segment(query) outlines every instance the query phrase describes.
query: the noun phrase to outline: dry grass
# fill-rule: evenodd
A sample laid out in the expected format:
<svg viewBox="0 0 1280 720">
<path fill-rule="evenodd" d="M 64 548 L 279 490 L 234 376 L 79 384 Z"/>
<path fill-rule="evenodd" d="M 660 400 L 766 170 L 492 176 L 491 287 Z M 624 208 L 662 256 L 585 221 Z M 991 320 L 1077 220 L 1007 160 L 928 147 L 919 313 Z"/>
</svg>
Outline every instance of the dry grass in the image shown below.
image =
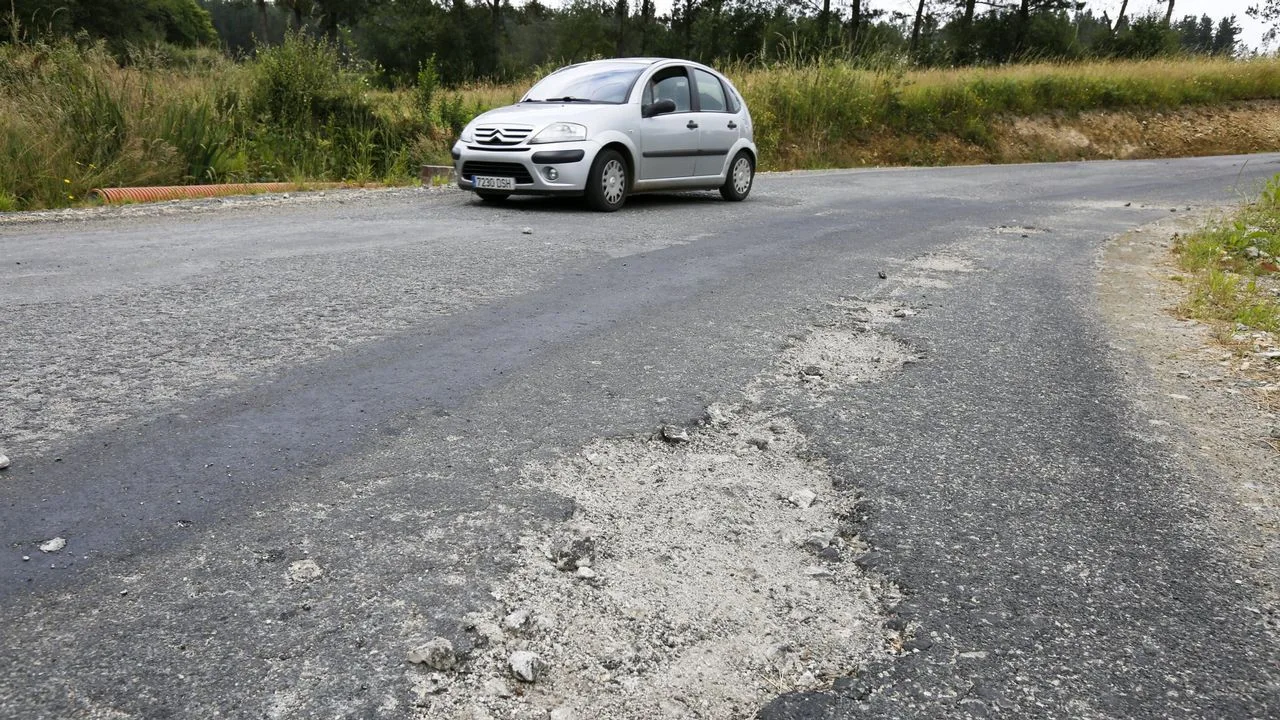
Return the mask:
<svg viewBox="0 0 1280 720">
<path fill-rule="evenodd" d="M 407 182 L 419 163 L 448 164 L 448 150 L 461 126 L 481 111 L 516 101 L 532 81 L 501 85 L 483 83 L 433 92 L 372 90 L 357 69 L 343 67 L 330 50 L 299 41 L 250 62 L 233 63 L 211 53 L 174 57 L 159 49 L 123 69 L 101 49 L 69 45 L 0 47 L 0 211 L 75 204 L 94 186 L 220 181 L 335 180 Z M 1008 148 L 1010 119 L 1049 115 L 1066 116 L 1100 110 L 1142 113 L 1280 98 L 1280 60 L 1199 59 L 1051 64 L 945 70 L 863 69 L 839 62 L 726 68 L 752 108 L 764 170 L 909 164 L 920 165 L 1059 159 L 1057 150 L 1039 146 Z M 1262 150 L 1255 135 L 1231 146 L 1188 147 L 1186 152 Z"/>
</svg>

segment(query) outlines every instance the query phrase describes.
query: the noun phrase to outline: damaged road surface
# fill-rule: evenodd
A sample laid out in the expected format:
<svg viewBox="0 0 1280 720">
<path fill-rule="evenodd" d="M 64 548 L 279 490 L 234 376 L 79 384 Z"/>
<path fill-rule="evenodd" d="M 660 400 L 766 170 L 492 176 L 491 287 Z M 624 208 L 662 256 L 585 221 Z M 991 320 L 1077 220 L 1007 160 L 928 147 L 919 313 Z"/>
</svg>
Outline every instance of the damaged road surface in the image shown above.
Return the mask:
<svg viewBox="0 0 1280 720">
<path fill-rule="evenodd" d="M 459 192 L 391 191 L 67 213 L 0 220 L 0 452 L 12 463 L 0 473 L 0 718 L 606 718 L 1275 717 L 1280 711 L 1276 590 L 1261 541 L 1209 456 L 1187 451 L 1186 432 L 1133 393 L 1140 365 L 1099 307 L 1097 282 L 1109 239 L 1166 217 L 1237 200 L 1280 169 L 1280 156 L 1164 161 L 761 175 L 751 201 L 734 205 L 705 194 L 636 198 L 623 213 L 596 216 L 566 201 L 532 199 L 490 208 Z"/>
</svg>

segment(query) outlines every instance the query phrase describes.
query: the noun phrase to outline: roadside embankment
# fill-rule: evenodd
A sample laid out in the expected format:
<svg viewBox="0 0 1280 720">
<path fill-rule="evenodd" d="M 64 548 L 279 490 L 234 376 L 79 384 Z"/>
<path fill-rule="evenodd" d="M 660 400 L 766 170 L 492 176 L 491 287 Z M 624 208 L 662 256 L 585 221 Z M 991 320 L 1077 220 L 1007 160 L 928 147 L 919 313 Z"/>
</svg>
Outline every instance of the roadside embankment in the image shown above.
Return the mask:
<svg viewBox="0 0 1280 720">
<path fill-rule="evenodd" d="M 1269 152 L 1280 149 L 1280 100 L 1259 100 L 1210 106 L 1193 106 L 1162 110 L 1138 109 L 1089 111 L 1076 113 L 1061 112 L 999 118 L 991 122 L 989 142 L 979 143 L 949 134 L 930 137 L 885 131 L 825 151 L 828 156 L 842 158 L 841 166 L 950 165 L 1168 158 Z M 825 166 L 797 146 L 791 151 L 800 157 L 792 164 L 804 167 Z"/>
<path fill-rule="evenodd" d="M 376 89 L 376 77 L 323 40 L 293 36 L 282 45 L 235 62 L 210 50 L 123 64 L 101 46 L 82 47 L 70 42 L 0 47 L 0 212 L 64 207 L 91 203 L 94 188 L 268 182 L 413 184 L 421 164 L 450 165 L 449 149 L 464 125 L 484 110 L 515 102 L 536 77 L 505 84 L 482 83 L 444 90 L 424 75 L 415 88 Z M 864 68 L 842 61 L 725 67 L 751 108 L 762 170 L 1167 157 L 1280 150 L 1280 58 L 1241 60 L 1189 57 L 1146 61 L 1105 61 L 950 69 Z"/>
</svg>

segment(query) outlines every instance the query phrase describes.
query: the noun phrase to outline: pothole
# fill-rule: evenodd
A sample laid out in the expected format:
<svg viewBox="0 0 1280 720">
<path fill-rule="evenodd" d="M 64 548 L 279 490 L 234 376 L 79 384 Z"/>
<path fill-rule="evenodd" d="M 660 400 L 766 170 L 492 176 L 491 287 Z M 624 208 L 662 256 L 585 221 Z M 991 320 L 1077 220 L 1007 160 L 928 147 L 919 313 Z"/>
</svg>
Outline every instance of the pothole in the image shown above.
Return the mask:
<svg viewBox="0 0 1280 720">
<path fill-rule="evenodd" d="M 990 229 L 998 235 L 1014 235 L 1026 238 L 1035 235 L 1042 235 L 1051 232 L 1050 230 L 1033 226 L 1005 225 L 1000 225 Z"/>
<path fill-rule="evenodd" d="M 918 272 L 935 273 L 966 273 L 975 272 L 979 269 L 970 258 L 955 254 L 938 252 L 926 254 L 913 259 L 907 263 L 907 267 Z"/>
<path fill-rule="evenodd" d="M 490 614 L 469 618 L 475 645 L 460 672 L 415 672 L 420 717 L 542 718 L 557 708 L 582 718 L 746 717 L 767 699 L 784 692 L 820 688 L 893 650 L 898 635 L 883 628 L 883 614 L 900 599 L 893 585 L 863 572 L 852 560 L 866 550 L 849 523 L 840 522 L 852 510 L 846 495 L 836 493 L 826 462 L 809 454 L 805 436 L 787 417 L 739 407 L 712 406 L 701 425 L 644 438 L 598 440 L 573 457 L 525 469 L 524 479 L 573 498 L 577 509 L 568 537 L 528 539 L 522 545 L 517 571 L 493 594 L 499 603 Z M 515 680 L 509 665 L 516 651 L 533 652 L 546 668 L 535 684 Z"/>
<path fill-rule="evenodd" d="M 880 382 L 906 364 L 916 361 L 916 356 L 904 343 L 881 333 L 869 331 L 860 332 L 841 329 L 818 329 L 784 352 L 777 363 L 781 376 L 793 378 L 807 384 L 828 384 L 845 385 L 867 382 Z"/>
</svg>

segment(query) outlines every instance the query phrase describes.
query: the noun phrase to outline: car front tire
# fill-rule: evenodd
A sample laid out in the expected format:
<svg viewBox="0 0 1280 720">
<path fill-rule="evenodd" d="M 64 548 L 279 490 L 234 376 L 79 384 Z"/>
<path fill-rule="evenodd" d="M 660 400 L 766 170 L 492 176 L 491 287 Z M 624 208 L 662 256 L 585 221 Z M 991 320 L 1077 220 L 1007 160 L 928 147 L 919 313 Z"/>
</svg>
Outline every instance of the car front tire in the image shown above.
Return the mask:
<svg viewBox="0 0 1280 720">
<path fill-rule="evenodd" d="M 725 200 L 732 201 L 741 201 L 746 199 L 750 192 L 753 184 L 755 171 L 754 162 L 750 154 L 742 149 L 734 158 L 732 162 L 724 184 L 720 187 L 720 193 Z"/>
<path fill-rule="evenodd" d="M 607 149 L 602 151 L 596 156 L 587 180 L 586 193 L 587 202 L 592 209 L 603 212 L 612 212 L 622 208 L 626 198 L 629 176 L 626 162 L 622 155 L 615 150 Z"/>
</svg>

